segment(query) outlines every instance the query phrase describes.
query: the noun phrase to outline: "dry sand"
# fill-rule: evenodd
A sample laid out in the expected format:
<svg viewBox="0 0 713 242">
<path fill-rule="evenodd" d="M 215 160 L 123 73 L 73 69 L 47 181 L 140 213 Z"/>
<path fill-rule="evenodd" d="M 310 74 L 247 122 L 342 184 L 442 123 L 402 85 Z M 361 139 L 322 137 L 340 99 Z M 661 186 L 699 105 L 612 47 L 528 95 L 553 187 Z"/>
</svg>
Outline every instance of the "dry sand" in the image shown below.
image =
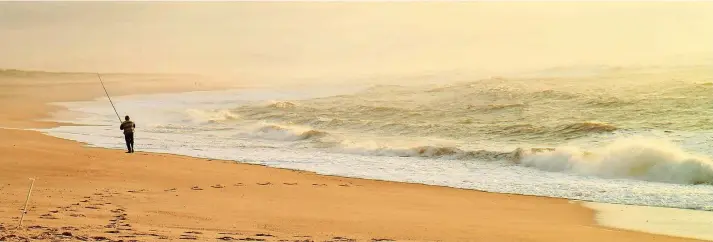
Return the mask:
<svg viewBox="0 0 713 242">
<path fill-rule="evenodd" d="M 52 241 L 60 239 L 129 241 L 186 240 L 214 241 L 219 240 L 316 241 L 638 241 L 687 241 L 691 240 L 600 227 L 594 224 L 594 211 L 563 199 L 489 193 L 424 185 L 323 176 L 308 172 L 295 171 L 223 161 L 201 159 L 171 155 L 142 153 L 126 154 L 122 151 L 85 147 L 79 143 L 47 136 L 35 131 L 0 128 L 0 241 Z M 103 96 L 103 91 L 94 76 L 37 74 L 9 75 L 0 76 L 0 126 L 14 128 L 52 127 L 57 123 L 34 121 L 46 118 L 56 109 L 47 102 L 85 100 Z M 184 91 L 223 88 L 225 84 L 196 83 L 194 79 L 170 81 L 166 78 L 142 78 L 115 75 L 104 77 L 112 95 Z M 16 229 L 29 184 L 29 177 L 37 178 L 23 228 Z"/>
</svg>

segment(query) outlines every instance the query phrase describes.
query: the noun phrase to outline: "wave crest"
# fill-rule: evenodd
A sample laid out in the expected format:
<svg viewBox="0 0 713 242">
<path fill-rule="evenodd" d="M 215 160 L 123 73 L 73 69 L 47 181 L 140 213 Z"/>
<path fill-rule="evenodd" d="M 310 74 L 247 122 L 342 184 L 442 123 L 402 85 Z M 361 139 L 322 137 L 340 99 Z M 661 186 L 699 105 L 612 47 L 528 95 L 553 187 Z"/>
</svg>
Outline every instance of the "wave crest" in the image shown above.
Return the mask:
<svg viewBox="0 0 713 242">
<path fill-rule="evenodd" d="M 185 112 L 195 121 L 212 123 L 219 122 L 232 120 L 236 120 L 241 119 L 239 115 L 229 110 L 202 110 L 190 109 Z"/>
<path fill-rule="evenodd" d="M 275 125 L 267 125 L 258 129 L 257 134 L 259 137 L 264 138 L 276 140 L 289 141 L 294 141 L 305 140 L 323 137 L 329 134 L 326 132 L 312 129 L 296 127 L 285 126 Z"/>
<path fill-rule="evenodd" d="M 283 101 L 277 101 L 279 102 L 274 102 L 268 105 L 269 108 L 282 109 L 291 109 L 297 107 L 297 104 L 291 102 Z"/>
<path fill-rule="evenodd" d="M 338 152 L 342 152 L 354 154 L 374 156 L 407 157 L 436 158 L 440 158 L 460 160 L 470 160 L 493 161 L 501 160 L 514 161 L 518 161 L 522 152 L 519 149 L 511 152 L 506 152 L 483 150 L 468 151 L 452 146 L 424 145 L 400 147 L 378 146 L 359 144 L 351 144 L 347 142 L 342 142 L 337 149 Z"/>
<path fill-rule="evenodd" d="M 525 166 L 547 171 L 573 173 L 581 175 L 588 175 L 606 178 L 625 178 L 657 182 L 684 184 L 713 184 L 713 163 L 709 158 L 688 153 L 670 142 L 637 138 L 618 140 L 600 149 L 589 151 L 584 151 L 575 147 L 562 147 L 555 149 L 542 150 L 538 151 L 520 152 L 521 159 L 516 162 Z"/>
</svg>

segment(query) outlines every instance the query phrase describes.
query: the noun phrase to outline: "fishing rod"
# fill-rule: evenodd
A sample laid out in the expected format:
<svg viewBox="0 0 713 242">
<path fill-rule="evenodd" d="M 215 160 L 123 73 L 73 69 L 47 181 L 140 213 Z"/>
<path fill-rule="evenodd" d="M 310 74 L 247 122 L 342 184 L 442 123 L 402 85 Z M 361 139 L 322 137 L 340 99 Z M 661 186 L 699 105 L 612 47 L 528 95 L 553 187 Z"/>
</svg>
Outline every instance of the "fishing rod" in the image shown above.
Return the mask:
<svg viewBox="0 0 713 242">
<path fill-rule="evenodd" d="M 114 109 L 116 115 L 120 122 L 122 122 L 122 121 L 111 99 L 103 83 L 103 81 L 99 73 L 97 73 L 97 75 L 104 90 L 111 104 L 113 109 Z"/>
</svg>

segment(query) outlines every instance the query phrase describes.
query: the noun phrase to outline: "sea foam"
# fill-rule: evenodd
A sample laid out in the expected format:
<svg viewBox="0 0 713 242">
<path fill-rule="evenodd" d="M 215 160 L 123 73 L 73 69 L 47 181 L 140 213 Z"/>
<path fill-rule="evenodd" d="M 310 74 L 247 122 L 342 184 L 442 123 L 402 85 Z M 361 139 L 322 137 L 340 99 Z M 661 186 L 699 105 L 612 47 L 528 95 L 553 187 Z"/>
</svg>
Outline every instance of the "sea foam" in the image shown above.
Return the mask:
<svg viewBox="0 0 713 242">
<path fill-rule="evenodd" d="M 607 178 L 629 178 L 648 181 L 684 184 L 713 184 L 713 162 L 707 157 L 687 152 L 671 142 L 647 138 L 624 138 L 615 141 L 603 147 L 589 151 L 585 151 L 576 147 L 561 147 L 554 150 L 540 153 L 534 153 L 526 155 L 521 159 L 520 164 L 545 171 L 564 172 L 582 175 L 589 175 Z"/>
</svg>

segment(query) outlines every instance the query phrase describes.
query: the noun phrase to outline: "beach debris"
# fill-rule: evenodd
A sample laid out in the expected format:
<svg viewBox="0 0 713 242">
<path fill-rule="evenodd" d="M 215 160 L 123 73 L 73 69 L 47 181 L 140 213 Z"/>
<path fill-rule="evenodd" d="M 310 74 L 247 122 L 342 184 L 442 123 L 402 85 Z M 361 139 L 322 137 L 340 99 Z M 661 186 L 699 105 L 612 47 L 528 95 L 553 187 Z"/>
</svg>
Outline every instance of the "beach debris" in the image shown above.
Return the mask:
<svg viewBox="0 0 713 242">
<path fill-rule="evenodd" d="M 24 218 L 25 214 L 27 214 L 27 209 L 29 202 L 29 201 L 35 181 L 35 178 L 29 178 L 31 181 L 31 185 L 28 191 L 25 204 L 23 209 L 22 212 L 19 223 L 19 227 L 22 227 L 22 225 Z"/>
</svg>

